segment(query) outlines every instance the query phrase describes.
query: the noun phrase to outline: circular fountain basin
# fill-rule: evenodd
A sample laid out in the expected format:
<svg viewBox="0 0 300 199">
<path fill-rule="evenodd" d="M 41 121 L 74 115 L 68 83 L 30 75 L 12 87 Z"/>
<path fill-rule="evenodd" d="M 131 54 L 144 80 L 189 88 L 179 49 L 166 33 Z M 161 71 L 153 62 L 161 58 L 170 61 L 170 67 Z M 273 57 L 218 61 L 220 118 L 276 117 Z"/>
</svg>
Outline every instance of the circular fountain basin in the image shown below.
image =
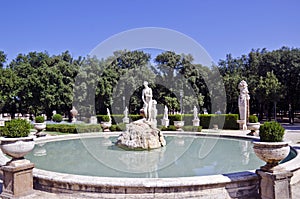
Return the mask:
<svg viewBox="0 0 300 199">
<path fill-rule="evenodd" d="M 148 151 L 126 151 L 113 145 L 117 135 L 107 136 L 101 136 L 95 134 L 87 136 L 77 135 L 59 141 L 54 138 L 41 138 L 37 140 L 35 149 L 26 158 L 35 163 L 34 176 L 34 188 L 54 192 L 66 192 L 70 193 L 77 192 L 96 192 L 98 197 L 104 198 L 108 197 L 121 198 L 130 195 L 143 194 L 152 198 L 165 197 L 192 197 L 199 196 L 231 198 L 238 194 L 247 197 L 257 196 L 259 179 L 254 170 L 265 163 L 257 158 L 253 152 L 251 139 L 226 138 L 219 136 L 205 136 L 181 134 L 166 136 L 167 146 L 160 149 Z"/>
<path fill-rule="evenodd" d="M 99 137 L 75 139 L 43 143 L 37 144 L 31 154 L 27 155 L 26 158 L 35 163 L 36 168 L 49 171 L 79 175 L 106 177 L 143 178 L 159 178 L 182 177 L 200 176 L 222 174 L 255 169 L 264 164 L 264 162 L 257 158 L 253 151 L 251 141 L 247 140 L 223 138 L 221 137 L 185 136 L 182 135 L 178 136 L 166 136 L 167 146 L 158 149 L 147 151 L 130 151 L 122 149 L 115 145 L 116 137 Z"/>
</svg>

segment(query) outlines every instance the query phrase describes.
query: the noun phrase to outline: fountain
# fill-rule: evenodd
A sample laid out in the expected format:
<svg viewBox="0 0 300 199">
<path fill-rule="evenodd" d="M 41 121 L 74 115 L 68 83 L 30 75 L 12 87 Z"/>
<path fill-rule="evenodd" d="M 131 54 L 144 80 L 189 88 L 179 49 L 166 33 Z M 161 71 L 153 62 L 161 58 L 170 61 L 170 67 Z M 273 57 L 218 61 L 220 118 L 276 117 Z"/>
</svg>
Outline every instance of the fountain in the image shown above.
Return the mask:
<svg viewBox="0 0 300 199">
<path fill-rule="evenodd" d="M 63 136 L 51 136 L 37 139 L 34 151 L 26 157 L 37 166 L 34 172 L 34 188 L 51 192 L 82 193 L 87 197 L 102 198 L 148 197 L 149 198 L 197 198 L 201 197 L 210 198 L 258 198 L 259 176 L 255 173 L 255 169 L 262 165 L 262 161 L 255 156 L 251 144 L 253 137 L 245 136 L 239 138 L 222 135 L 213 134 L 209 132 L 205 133 L 189 132 L 164 132 L 165 137 L 157 128 L 155 120 L 157 115 L 156 102 L 152 98 L 152 92 L 145 82 L 144 99 L 146 103 L 141 111 L 144 115 L 143 119 L 127 124 L 127 130 L 120 135 L 112 132 L 83 134 Z M 289 161 L 283 164 L 292 169 L 291 165 Z M 194 109 L 194 119 L 197 119 L 197 110 Z M 296 156 L 296 152 L 291 150 L 293 156 Z"/>
<path fill-rule="evenodd" d="M 119 135 L 118 139 L 116 144 L 121 147 L 129 149 L 138 150 L 146 150 L 159 148 L 165 146 L 166 142 L 162 133 L 159 129 L 156 128 L 157 124 L 156 115 L 157 117 L 156 101 L 152 99 L 152 89 L 148 86 L 148 82 L 144 81 L 144 88 L 142 92 L 142 98 L 144 105 L 142 111 L 144 118 L 139 120 L 131 123 L 126 126 L 126 131 Z"/>
</svg>

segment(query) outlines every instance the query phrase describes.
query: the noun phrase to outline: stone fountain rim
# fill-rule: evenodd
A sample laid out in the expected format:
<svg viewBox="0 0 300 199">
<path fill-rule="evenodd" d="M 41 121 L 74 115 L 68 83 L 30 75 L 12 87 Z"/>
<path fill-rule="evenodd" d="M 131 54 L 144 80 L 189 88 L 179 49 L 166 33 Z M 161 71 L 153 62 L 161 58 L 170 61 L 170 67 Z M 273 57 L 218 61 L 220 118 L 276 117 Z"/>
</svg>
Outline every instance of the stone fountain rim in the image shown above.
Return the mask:
<svg viewBox="0 0 300 199">
<path fill-rule="evenodd" d="M 236 181 L 242 181 L 257 180 L 258 176 L 255 172 L 255 170 L 250 170 L 233 173 L 213 175 L 201 176 L 166 178 L 125 178 L 109 177 L 87 176 L 55 172 L 34 168 L 33 173 L 34 178 L 43 181 L 50 181 L 63 184 L 74 184 L 96 187 L 101 187 L 105 186 L 114 187 L 158 187 L 183 187 L 190 186 L 213 185 L 235 182 Z M 117 136 L 121 132 L 110 132 L 108 133 L 88 133 L 72 135 L 49 136 L 35 139 L 37 145 L 47 142 L 75 139 L 81 138 L 109 136 Z M 232 135 L 225 135 L 197 132 L 170 132 L 164 131 L 164 135 L 179 135 L 202 136 L 217 137 L 252 140 L 257 142 L 259 139 L 250 136 Z M 300 145 L 297 145 L 296 151 L 297 155 L 294 159 L 280 165 L 282 167 L 290 171 L 294 171 L 300 168 L 300 158 L 298 154 L 300 151 Z M 0 157 L 0 163 L 5 165 L 5 160 Z"/>
</svg>

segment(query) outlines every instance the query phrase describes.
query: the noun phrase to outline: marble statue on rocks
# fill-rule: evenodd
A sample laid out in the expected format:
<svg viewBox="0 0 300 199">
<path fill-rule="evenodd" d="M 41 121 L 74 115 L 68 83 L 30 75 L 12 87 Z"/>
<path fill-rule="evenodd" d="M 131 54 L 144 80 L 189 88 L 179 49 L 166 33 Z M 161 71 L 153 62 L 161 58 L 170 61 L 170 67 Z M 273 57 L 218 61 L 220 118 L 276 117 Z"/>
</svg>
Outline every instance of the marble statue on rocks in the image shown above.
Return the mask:
<svg viewBox="0 0 300 199">
<path fill-rule="evenodd" d="M 239 99 L 238 97 L 238 102 L 239 112 L 240 120 L 236 121 L 240 124 L 240 128 L 244 130 L 247 130 L 247 121 L 249 117 L 249 102 L 250 98 L 248 88 L 248 84 L 245 82 L 247 81 L 242 80 L 239 84 L 238 89 L 239 87 L 240 92 Z"/>
<path fill-rule="evenodd" d="M 148 86 L 148 82 L 144 82 L 144 88 L 142 92 L 142 98 L 144 105 L 141 111 L 144 118 L 130 123 L 126 125 L 126 131 L 119 135 L 116 143 L 119 147 L 135 150 L 146 150 L 159 148 L 165 146 L 166 142 L 162 133 L 159 129 L 156 128 L 156 121 L 157 111 L 156 106 L 157 102 L 152 99 L 152 89 Z"/>
<path fill-rule="evenodd" d="M 146 80 L 144 83 L 144 88 L 142 92 L 142 101 L 144 102 L 144 106 L 143 107 L 144 113 L 146 120 L 150 122 L 152 118 L 152 89 L 148 86 L 148 82 Z"/>
</svg>

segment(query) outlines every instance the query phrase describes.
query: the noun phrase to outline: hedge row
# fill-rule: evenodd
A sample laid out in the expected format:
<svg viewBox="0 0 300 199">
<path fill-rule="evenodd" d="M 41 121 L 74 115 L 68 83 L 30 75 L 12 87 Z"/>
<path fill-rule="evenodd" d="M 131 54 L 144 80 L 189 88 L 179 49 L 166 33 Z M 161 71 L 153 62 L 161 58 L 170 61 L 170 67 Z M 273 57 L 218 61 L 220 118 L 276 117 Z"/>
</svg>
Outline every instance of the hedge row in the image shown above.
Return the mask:
<svg viewBox="0 0 300 199">
<path fill-rule="evenodd" d="M 58 132 L 65 133 L 69 133 L 73 134 L 82 133 L 97 132 L 101 132 L 102 130 L 101 126 L 99 125 L 86 125 L 64 124 L 47 124 L 46 127 L 46 131 Z"/>
<path fill-rule="evenodd" d="M 238 118 L 238 114 L 199 114 L 200 124 L 203 128 L 204 129 L 214 128 L 213 127 L 213 125 L 217 124 L 220 129 L 239 129 L 239 126 L 237 122 Z M 185 126 L 192 126 L 193 124 L 192 119 L 193 121 L 194 117 L 193 114 L 185 114 L 183 115 L 182 116 L 182 120 L 185 121 Z M 122 123 L 122 119 L 124 118 L 124 115 L 112 115 L 112 123 L 114 124 L 118 124 Z M 175 115 L 170 114 L 168 117 L 170 121 L 170 125 L 174 125 L 174 121 L 180 120 L 179 119 L 179 115 L 175 114 Z M 129 115 L 130 122 L 135 121 L 142 118 L 140 115 Z M 97 115 L 98 121 L 100 124 L 103 120 L 104 122 L 105 115 Z M 161 124 L 161 120 L 164 116 L 161 114 L 157 116 L 157 121 L 158 125 Z"/>
<path fill-rule="evenodd" d="M 184 126 L 182 127 L 184 131 L 195 132 L 201 132 L 202 130 L 202 126 Z M 163 127 L 162 126 L 161 131 L 176 131 L 176 127 L 173 125 L 171 125 L 167 127 Z"/>
<path fill-rule="evenodd" d="M 204 129 L 213 128 L 213 125 L 218 125 L 218 128 L 223 129 L 239 129 L 239 125 L 237 122 L 238 118 L 238 114 L 201 114 L 200 117 L 200 123 L 201 125 Z"/>
</svg>

